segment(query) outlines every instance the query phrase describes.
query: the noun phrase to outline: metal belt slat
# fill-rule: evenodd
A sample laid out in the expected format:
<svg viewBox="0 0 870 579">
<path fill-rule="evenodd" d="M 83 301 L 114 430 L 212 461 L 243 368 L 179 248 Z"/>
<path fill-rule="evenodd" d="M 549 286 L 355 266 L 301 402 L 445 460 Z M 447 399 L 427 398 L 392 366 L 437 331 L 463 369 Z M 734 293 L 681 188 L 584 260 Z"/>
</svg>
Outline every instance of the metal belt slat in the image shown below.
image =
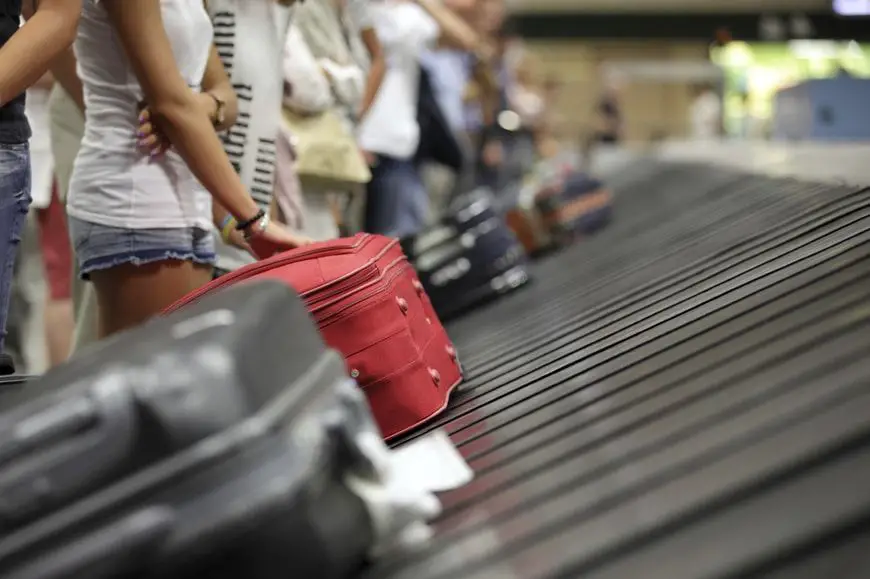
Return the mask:
<svg viewBox="0 0 870 579">
<path fill-rule="evenodd" d="M 772 214 L 756 211 L 748 212 L 736 221 L 727 223 L 718 229 L 700 228 L 705 233 L 698 238 L 686 241 L 675 248 L 662 247 L 633 232 L 627 232 L 626 248 L 619 244 L 607 243 L 607 252 L 598 252 L 583 246 L 576 247 L 575 252 L 585 248 L 583 255 L 567 254 L 562 267 L 555 272 L 537 271 L 539 278 L 547 280 L 547 291 L 555 298 L 541 303 L 541 296 L 528 293 L 520 293 L 508 299 L 498 310 L 500 317 L 495 324 L 485 324 L 486 312 L 474 318 L 476 326 L 467 328 L 461 322 L 455 325 L 472 349 L 476 344 L 463 334 L 469 330 L 481 335 L 480 341 L 492 342 L 494 337 L 514 332 L 519 329 L 520 321 L 504 328 L 503 317 L 507 312 L 516 314 L 521 321 L 527 313 L 533 312 L 535 321 L 548 314 L 564 320 L 560 312 L 563 303 L 572 299 L 578 291 L 592 291 L 603 288 L 612 296 L 625 288 L 612 286 L 630 276 L 635 285 L 638 281 L 632 274 L 648 273 L 652 271 L 677 273 L 688 264 L 708 259 L 725 247 L 735 248 L 788 218 L 782 215 L 783 207 L 792 209 L 795 196 L 788 197 L 788 201 L 777 204 L 777 211 Z M 574 274 L 571 281 L 563 286 L 556 283 L 553 276 Z M 630 266 L 619 269 L 616 258 L 621 254 L 626 254 Z M 663 228 L 666 232 L 682 227 L 683 220 L 675 224 L 670 222 Z M 588 263 L 588 255 L 597 256 L 606 265 L 599 267 L 597 262 Z M 574 272 L 563 267 L 570 260 Z M 594 280 L 590 286 L 577 281 Z M 854 191 L 849 189 L 837 193 L 845 195 Z M 605 245 L 604 240 L 596 240 L 599 246 Z M 696 219 L 690 216 L 685 219 L 692 222 Z M 648 255 L 647 259 L 638 259 L 644 254 Z M 810 193 L 816 192 L 817 188 L 810 188 Z"/>
<path fill-rule="evenodd" d="M 442 417 L 403 440 L 411 440 L 437 428 L 447 431 L 477 477 L 465 487 L 443 494 L 444 510 L 430 545 L 419 551 L 392 554 L 366 572 L 366 579 L 506 578 L 685 579 L 756 577 L 822 579 L 864 577 L 870 569 L 870 268 L 870 190 L 751 175 L 738 171 L 691 164 L 648 163 L 613 177 L 617 217 L 610 229 L 534 266 L 535 284 L 449 325 L 469 377 Z"/>
<path fill-rule="evenodd" d="M 658 294 L 664 286 L 673 284 L 679 281 L 692 284 L 695 275 L 714 268 L 718 271 L 729 268 L 732 262 L 748 253 L 754 256 L 767 251 L 767 245 L 776 242 L 781 243 L 796 239 L 818 228 L 858 210 L 870 206 L 870 198 L 861 195 L 857 200 L 850 197 L 844 199 L 845 209 L 838 203 L 832 208 L 808 215 L 801 222 L 792 224 L 783 232 L 777 230 L 762 236 L 753 244 L 745 243 L 746 248 L 736 247 L 719 255 L 714 255 L 680 268 L 675 266 L 672 274 L 664 279 L 658 279 L 638 287 L 637 280 L 629 276 L 627 283 L 620 284 L 618 278 L 609 278 L 603 286 L 596 284 L 595 288 L 601 287 L 611 295 L 614 288 L 625 290 L 603 304 L 595 307 L 597 311 L 608 304 L 615 308 L 616 304 L 628 305 L 628 299 L 644 292 L 644 299 L 648 294 L 662 299 Z M 503 354 L 509 345 L 517 343 L 521 349 L 527 345 L 528 333 L 518 335 L 512 331 L 507 331 L 511 339 L 503 340 L 493 347 Z M 570 318 L 566 321 L 564 317 L 561 321 L 538 330 L 534 337 L 551 337 L 564 327 L 576 325 L 577 321 Z M 476 351 L 473 359 L 465 359 L 466 366 L 473 367 L 475 359 L 484 359 L 490 361 L 492 357 L 491 351 L 483 345 L 480 352 Z M 575 291 L 570 294 L 570 299 L 575 300 L 591 293 L 586 289 L 584 294 Z M 555 309 L 564 307 L 561 299 Z M 492 335 L 486 342 L 493 342 Z M 537 316 L 543 312 L 534 312 Z"/>
</svg>

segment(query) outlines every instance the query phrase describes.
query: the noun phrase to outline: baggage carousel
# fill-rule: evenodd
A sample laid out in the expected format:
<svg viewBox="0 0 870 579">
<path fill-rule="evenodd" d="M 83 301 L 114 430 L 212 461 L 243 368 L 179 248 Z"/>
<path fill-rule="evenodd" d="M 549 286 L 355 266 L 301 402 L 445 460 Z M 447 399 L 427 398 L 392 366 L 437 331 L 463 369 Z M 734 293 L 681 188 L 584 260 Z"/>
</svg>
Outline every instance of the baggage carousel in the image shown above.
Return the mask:
<svg viewBox="0 0 870 579">
<path fill-rule="evenodd" d="M 435 537 L 426 549 L 387 558 L 365 572 L 366 579 L 450 579 L 582 577 L 588 579 L 691 579 L 737 577 L 845 579 L 870 577 L 870 228 L 870 188 L 789 176 L 782 170 L 775 176 L 701 160 L 647 159 L 628 162 L 608 178 L 615 192 L 615 220 L 608 230 L 534 266 L 531 286 L 453 323 L 449 329 L 462 355 L 467 379 L 442 418 L 409 438 L 444 428 L 477 474 L 472 484 L 443 496 L 445 511 L 435 525 Z"/>
</svg>

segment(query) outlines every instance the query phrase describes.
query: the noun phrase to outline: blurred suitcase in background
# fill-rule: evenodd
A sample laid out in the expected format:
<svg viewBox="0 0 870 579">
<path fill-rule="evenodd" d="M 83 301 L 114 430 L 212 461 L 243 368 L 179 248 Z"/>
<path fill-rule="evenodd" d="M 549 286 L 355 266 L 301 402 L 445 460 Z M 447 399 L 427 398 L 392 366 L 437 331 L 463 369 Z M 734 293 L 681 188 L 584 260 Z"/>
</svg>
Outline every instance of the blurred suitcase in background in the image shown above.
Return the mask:
<svg viewBox="0 0 870 579">
<path fill-rule="evenodd" d="M 517 204 L 506 211 L 505 216 L 505 221 L 510 230 L 514 233 L 528 255 L 534 259 L 553 247 L 553 239 L 548 228 L 543 223 L 540 215 L 534 206 L 521 205 Z"/>
<path fill-rule="evenodd" d="M 243 281 L 257 279 L 277 279 L 296 289 L 317 322 L 327 344 L 343 354 L 350 373 L 365 393 L 384 437 L 389 439 L 412 429 L 437 415 L 446 408 L 450 393 L 461 382 L 462 374 L 456 351 L 433 308 L 420 281 L 397 240 L 371 234 L 359 234 L 353 237 L 327 241 L 279 254 L 222 276 L 172 306 L 168 311 L 173 311 L 218 290 Z M 288 338 L 297 330 L 288 325 L 285 329 Z"/>
<path fill-rule="evenodd" d="M 342 392 L 357 393 L 338 354 L 325 346 L 300 300 L 281 284 L 267 283 L 232 289 L 94 347 L 23 388 L 27 399 L 0 414 L 0 497 L 0 575 L 6 579 L 225 578 L 275 579 L 288 576 L 341 578 L 357 571 L 374 536 L 365 504 L 344 485 L 345 474 L 370 468 L 349 449 L 351 428 L 359 428 L 359 409 L 349 409 Z"/>
<path fill-rule="evenodd" d="M 440 224 L 401 242 L 405 251 L 412 259 L 422 282 L 438 314 L 445 318 L 454 316 L 475 305 L 525 285 L 529 281 L 525 251 L 494 208 L 492 198 L 483 190 L 477 190 L 468 195 L 458 198 Z"/>
<path fill-rule="evenodd" d="M 594 234 L 610 221 L 612 210 L 612 195 L 602 182 L 579 172 L 571 172 L 563 181 L 546 187 L 536 195 L 535 204 L 543 223 L 556 243 L 560 244 L 567 243 L 579 236 Z"/>
<path fill-rule="evenodd" d="M 569 244 L 578 237 L 595 233 L 610 221 L 612 213 L 612 194 L 601 182 L 576 171 L 563 169 L 558 170 L 540 171 L 527 177 L 516 195 L 517 202 L 506 210 L 506 221 L 523 245 L 529 255 L 536 256 Z"/>
</svg>

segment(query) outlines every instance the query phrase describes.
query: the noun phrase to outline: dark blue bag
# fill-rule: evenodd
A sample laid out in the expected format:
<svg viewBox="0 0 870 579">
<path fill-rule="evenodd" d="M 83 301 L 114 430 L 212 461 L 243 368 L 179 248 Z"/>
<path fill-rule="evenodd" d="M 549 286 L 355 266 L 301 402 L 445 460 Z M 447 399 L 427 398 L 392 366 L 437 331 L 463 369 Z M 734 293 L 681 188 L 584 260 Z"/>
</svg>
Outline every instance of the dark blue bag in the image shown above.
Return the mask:
<svg viewBox="0 0 870 579">
<path fill-rule="evenodd" d="M 577 236 L 588 235 L 596 232 L 608 224 L 612 216 L 612 195 L 602 182 L 579 172 L 572 172 L 560 183 L 545 189 L 536 196 L 535 204 L 544 224 L 555 240 L 566 240 Z"/>
<path fill-rule="evenodd" d="M 418 147 L 415 157 L 415 162 L 434 162 L 459 172 L 465 164 L 465 155 L 456 137 L 453 133 L 436 98 L 429 72 L 423 67 L 420 71 L 417 114 L 420 136 Z"/>
<path fill-rule="evenodd" d="M 491 197 L 480 190 L 455 200 L 441 223 L 415 236 L 402 240 L 403 249 L 413 263 L 436 311 L 441 318 L 450 318 L 471 307 L 525 285 L 530 280 L 526 268 L 526 255 L 522 246 L 495 210 Z"/>
</svg>

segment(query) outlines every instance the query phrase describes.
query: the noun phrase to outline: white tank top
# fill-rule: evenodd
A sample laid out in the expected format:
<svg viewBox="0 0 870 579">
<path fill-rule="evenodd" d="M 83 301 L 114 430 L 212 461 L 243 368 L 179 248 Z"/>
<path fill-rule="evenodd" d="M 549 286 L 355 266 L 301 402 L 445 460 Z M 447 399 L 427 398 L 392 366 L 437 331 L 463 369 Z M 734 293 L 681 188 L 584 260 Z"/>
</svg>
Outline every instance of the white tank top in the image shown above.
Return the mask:
<svg viewBox="0 0 870 579">
<path fill-rule="evenodd" d="M 78 73 L 83 83 L 86 108 L 85 132 L 72 174 L 67 208 L 69 215 L 87 221 L 129 229 L 198 227 L 207 230 L 211 225 L 211 197 L 199 184 L 183 160 L 174 150 L 157 159 L 152 159 L 136 147 L 138 105 L 143 99 L 143 92 L 100 0 L 85 0 L 75 46 L 78 63 Z M 166 33 L 170 41 L 178 70 L 190 87 L 199 91 L 212 44 L 212 26 L 202 0 L 161 0 L 160 5 Z"/>
</svg>

